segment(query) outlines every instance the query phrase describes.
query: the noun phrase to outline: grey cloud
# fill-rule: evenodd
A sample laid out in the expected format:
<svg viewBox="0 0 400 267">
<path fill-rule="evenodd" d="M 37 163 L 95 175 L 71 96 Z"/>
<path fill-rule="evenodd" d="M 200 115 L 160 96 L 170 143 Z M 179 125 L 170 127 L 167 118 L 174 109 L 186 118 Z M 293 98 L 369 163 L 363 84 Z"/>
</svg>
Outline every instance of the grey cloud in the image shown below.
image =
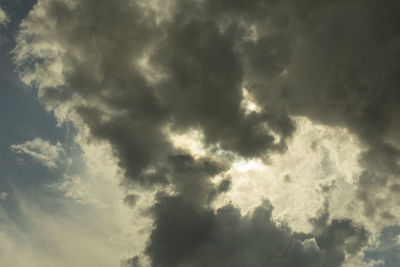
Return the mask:
<svg viewBox="0 0 400 267">
<path fill-rule="evenodd" d="M 356 254 L 358 252 L 367 244 L 368 238 L 368 234 L 366 230 L 358 225 L 354 224 L 351 220 L 347 219 L 339 220 L 341 219 L 334 219 L 324 230 L 320 235 L 316 237 L 317 243 L 321 249 L 327 251 L 325 263 L 326 264 L 322 266 L 340 266 L 345 259 L 345 252 L 352 254 Z"/>
<path fill-rule="evenodd" d="M 175 185 L 175 189 L 185 200 L 201 207 L 208 204 L 220 193 L 226 191 L 229 187 L 230 182 L 229 178 L 226 178 L 217 185 L 213 184 L 210 180 L 210 178 L 218 174 L 222 174 L 228 168 L 223 164 L 219 163 L 209 158 L 205 158 L 195 159 L 191 156 L 187 154 L 182 154 L 180 155 L 176 155 L 169 158 L 167 167 L 169 170 L 168 174 L 170 175 L 172 184 Z"/>
<path fill-rule="evenodd" d="M 398 88 L 399 80 L 399 30 L 400 20 L 395 12 L 399 7 L 398 1 L 371 1 L 367 3 L 356 1 L 255 1 L 251 3 L 237 1 L 222 8 L 222 0 L 217 3 L 210 3 L 210 13 L 212 8 L 230 19 L 233 24 L 242 18 L 245 26 L 252 25 L 258 33 L 258 39 L 243 41 L 238 44 L 243 64 L 244 80 L 258 102 L 269 112 L 280 112 L 284 109 L 290 115 L 302 115 L 325 124 L 345 127 L 357 135 L 362 142 L 366 151 L 360 159 L 365 169 L 358 182 L 358 194 L 365 203 L 366 214 L 372 217 L 391 213 L 392 197 L 377 199 L 377 192 L 386 192 L 391 185 L 396 184 L 399 177 L 400 126 L 398 122 L 400 111 L 398 103 L 400 97 Z M 260 12 L 266 15 L 263 19 L 256 17 Z M 385 211 L 381 214 L 375 212 L 378 208 Z"/>
<path fill-rule="evenodd" d="M 314 235 L 295 233 L 285 226 L 277 226 L 271 217 L 272 207 L 267 200 L 250 214 L 242 217 L 239 210 L 231 206 L 226 206 L 220 209 L 215 213 L 209 209 L 198 210 L 180 196 L 172 196 L 161 195 L 152 211 L 155 218 L 155 228 L 151 235 L 149 244 L 146 252 L 152 258 L 152 266 L 264 266 L 341 266 L 345 258 L 345 252 L 353 254 L 358 252 L 366 244 L 367 236 L 365 229 L 348 220 L 333 220 Z"/>
<path fill-rule="evenodd" d="M 209 178 L 224 171 L 221 165 L 206 158 L 195 159 L 188 155 L 179 155 L 170 159 L 170 172 L 178 191 L 176 195 L 160 193 L 156 197 L 157 202 L 150 210 L 154 220 L 154 227 L 145 253 L 150 257 L 152 266 L 297 266 L 340 266 L 344 262 L 346 253 L 356 254 L 365 246 L 368 239 L 368 233 L 361 225 L 357 225 L 348 219 L 334 219 L 330 220 L 327 206 L 322 210 L 320 215 L 312 222 L 314 230 L 311 234 L 296 233 L 284 224 L 280 226 L 272 219 L 273 206 L 266 200 L 251 213 L 243 217 L 239 210 L 230 204 L 215 211 L 209 206 L 217 193 L 221 191 L 221 186 L 210 183 Z M 140 261 L 136 258 L 136 264 Z"/>
<path fill-rule="evenodd" d="M 125 195 L 124 202 L 124 203 L 130 206 L 134 206 L 136 203 L 139 197 L 140 196 L 138 196 L 134 194 L 130 194 L 126 196 Z"/>
<path fill-rule="evenodd" d="M 196 159 L 177 150 L 171 145 L 164 131 L 168 124 L 177 132 L 195 128 L 204 132 L 206 145 L 219 147 L 248 158 L 263 157 L 269 153 L 284 151 L 286 142 L 295 130 L 289 115 L 302 115 L 324 124 L 345 127 L 358 136 L 366 150 L 360 160 L 365 170 L 358 180 L 358 197 L 365 202 L 366 214 L 372 217 L 383 206 L 383 218 L 394 216 L 389 209 L 391 197 L 378 199 L 375 193 L 397 186 L 400 138 L 398 74 L 399 36 L 398 1 L 372 1 L 362 4 L 357 0 L 343 1 L 308 0 L 304 1 L 224 1 L 175 1 L 169 17 L 157 23 L 158 15 L 139 1 L 77 1 L 72 5 L 60 0 L 54 1 L 38 1 L 36 8 L 44 11 L 26 19 L 20 32 L 16 54 L 17 65 L 27 74 L 34 56 L 39 66 L 51 73 L 51 60 L 63 62 L 63 86 L 49 86 L 39 76 L 33 77 L 49 106 L 71 105 L 89 129 L 93 137 L 109 141 L 128 180 L 144 185 L 171 184 L 177 192 L 175 196 L 159 194 L 157 204 L 152 208 L 155 224 L 147 250 L 154 266 L 240 266 L 340 266 L 346 253 L 357 253 L 366 242 L 366 231 L 347 220 L 320 221 L 315 234 L 316 246 L 285 227 L 276 226 L 271 219 L 271 205 L 265 203 L 250 215 L 242 217 L 237 209 L 230 206 L 220 209 L 215 215 L 209 206 L 214 198 L 229 188 L 229 178 L 219 185 L 211 184 L 210 177 L 224 173 L 227 167 L 213 159 Z M 243 85 L 254 96 L 262 111 L 246 114 L 241 108 Z M 143 55 L 148 55 L 148 65 L 162 78 L 149 80 L 137 63 Z M 59 49 L 56 53 L 43 55 L 41 50 L 32 49 L 47 42 L 53 45 L 46 49 Z M 265 129 L 265 125 L 280 137 L 275 137 Z M 139 260 L 132 260 L 132 266 L 138 265 Z"/>
<path fill-rule="evenodd" d="M 113 146 L 115 154 L 119 160 L 120 165 L 125 171 L 127 176 L 144 185 L 148 185 L 154 183 L 160 183 L 162 184 L 167 182 L 165 175 L 158 172 L 149 174 L 145 171 L 154 166 L 165 157 L 165 153 L 171 150 L 170 146 L 166 141 L 160 125 L 142 119 L 129 116 L 115 116 L 107 120 L 101 118 L 102 111 L 96 108 L 79 107 L 78 112 L 89 127 L 93 136 L 110 141 Z"/>
<path fill-rule="evenodd" d="M 223 33 L 219 30 L 217 21 L 197 17 L 191 14 L 190 8 L 186 13 L 177 15 L 171 23 L 166 26 L 167 37 L 160 44 L 153 55 L 151 62 L 154 66 L 167 75 L 167 79 L 157 86 L 162 99 L 169 104 L 175 126 L 178 130 L 193 127 L 203 129 L 205 136 L 205 141 L 210 144 L 218 144 L 223 148 L 250 157 L 259 156 L 269 149 L 273 149 L 274 138 L 262 129 L 262 123 L 266 122 L 277 128 L 283 139 L 291 134 L 294 128 L 289 118 L 280 119 L 273 112 L 266 114 L 252 114 L 247 117 L 239 107 L 242 100 L 242 88 L 244 80 L 241 60 L 236 50 L 236 40 L 240 35 L 235 24 Z"/>
<path fill-rule="evenodd" d="M 127 260 L 122 261 L 121 263 L 121 267 L 140 267 L 140 260 L 138 256 L 136 256 Z"/>
<path fill-rule="evenodd" d="M 104 2 L 78 1 L 73 8 L 62 1 L 42 1 L 43 7 L 46 11 L 46 19 L 55 24 L 56 31 L 33 35 L 27 30 L 28 36 L 33 39 L 50 38 L 63 48 L 62 61 L 65 66 L 63 73 L 66 83 L 60 88 L 43 85 L 42 91 L 47 101 L 69 103 L 74 95 L 84 98 L 87 104 L 77 107 L 78 113 L 89 127 L 93 135 L 111 142 L 122 167 L 126 170 L 127 176 L 144 184 L 149 182 L 147 178 L 139 178 L 144 170 L 154 164 L 155 159 L 171 152 L 171 148 L 161 130 L 170 122 L 175 130 L 198 128 L 204 132 L 206 142 L 211 145 L 219 144 L 222 148 L 251 157 L 261 156 L 268 150 L 282 150 L 285 146 L 285 139 L 290 136 L 294 128 L 289 118 L 273 111 L 260 114 L 253 113 L 246 117 L 241 108 L 243 76 L 240 58 L 235 51 L 235 40 L 239 37 L 235 29 L 221 33 L 215 21 L 192 16 L 196 9 L 188 4 L 189 11 L 178 14 L 172 21 L 156 27 L 153 14 L 145 15 L 137 3 L 125 1 L 116 3 Z M 153 66 L 168 77 L 156 85 L 149 84 L 134 62 L 154 46 L 150 61 Z M 264 130 L 263 123 L 268 123 L 273 130 L 282 135 L 280 145 L 274 145 L 274 137 Z M 43 22 L 35 18 L 28 18 L 25 23 L 37 26 Z M 154 182 L 162 182 L 162 178 L 158 177 Z M 119 15 L 108 16 L 109 12 Z"/>
<path fill-rule="evenodd" d="M 329 195 L 332 189 L 335 185 L 334 184 L 322 188 L 325 198 L 324 204 L 319 211 L 316 217 L 310 219 L 309 221 L 313 227 L 313 231 L 317 243 L 320 249 L 326 251 L 325 258 L 325 262 L 323 266 L 341 266 L 346 257 L 346 253 L 353 255 L 357 254 L 361 249 L 367 245 L 369 234 L 367 230 L 361 225 L 355 223 L 349 219 L 340 219 L 336 218 L 330 219 L 329 208 Z"/>
</svg>

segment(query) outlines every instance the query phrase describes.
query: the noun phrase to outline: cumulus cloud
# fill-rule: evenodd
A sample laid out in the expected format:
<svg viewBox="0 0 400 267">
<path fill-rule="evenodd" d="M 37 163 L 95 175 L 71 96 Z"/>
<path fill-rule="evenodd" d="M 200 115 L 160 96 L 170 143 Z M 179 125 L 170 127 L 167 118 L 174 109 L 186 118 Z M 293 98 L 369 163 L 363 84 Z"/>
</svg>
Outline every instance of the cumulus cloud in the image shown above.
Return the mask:
<svg viewBox="0 0 400 267">
<path fill-rule="evenodd" d="M 348 218 L 331 218 L 329 211 L 314 220 L 311 233 L 295 233 L 288 227 L 278 225 L 271 217 L 272 206 L 266 201 L 248 215 L 242 215 L 232 204 L 213 211 L 213 201 L 228 191 L 232 183 L 228 172 L 235 157 L 268 163 L 272 155 L 285 152 L 295 130 L 294 116 L 303 116 L 325 125 L 345 128 L 359 139 L 362 152 L 359 161 L 363 171 L 355 180 L 358 200 L 362 201 L 365 215 L 372 219 L 399 220 L 396 210 L 399 171 L 400 141 L 398 73 L 399 36 L 398 1 L 372 1 L 361 5 L 358 0 L 329 2 L 320 0 L 288 1 L 210 1 L 107 1 L 39 0 L 27 18 L 22 22 L 14 52 L 16 66 L 23 81 L 36 87 L 39 96 L 56 115 L 67 109 L 68 116 L 59 118 L 72 120 L 79 131 L 87 131 L 93 142 L 101 140 L 110 144 L 114 155 L 126 179 L 123 183 L 127 188 L 142 186 L 157 191 L 156 203 L 149 211 L 155 223 L 145 253 L 123 263 L 139 267 L 147 256 L 153 266 L 302 266 L 341 266 L 346 258 L 359 253 L 367 241 L 367 230 Z M 201 156 L 192 155 L 175 146 L 170 137 L 171 132 L 180 133 L 194 130 L 202 133 L 202 145 L 211 152 Z M 16 152 L 28 154 L 53 168 L 58 150 L 47 146 L 51 153 L 43 153 L 44 142 L 32 142 L 11 147 Z M 256 109 L 245 109 L 250 95 Z M 125 197 L 127 203 L 133 205 L 137 198 L 132 195 Z"/>
<path fill-rule="evenodd" d="M 160 196 L 153 210 L 155 217 L 155 228 L 151 234 L 150 243 L 146 251 L 151 258 L 154 266 L 341 266 L 345 258 L 345 253 L 357 253 L 365 244 L 367 240 L 367 233 L 362 227 L 355 225 L 349 220 L 334 220 L 328 225 L 324 225 L 322 230 L 316 235 L 310 235 L 292 232 L 289 227 L 279 226 L 271 218 L 272 205 L 266 200 L 249 215 L 242 217 L 239 210 L 231 206 L 226 206 L 220 209 L 214 214 L 212 210 L 198 210 L 180 197 L 172 197 Z"/>
<path fill-rule="evenodd" d="M 194 159 L 188 155 L 181 155 L 171 159 L 169 166 L 177 178 L 178 194 L 174 195 L 159 193 L 156 198 L 156 204 L 149 210 L 154 220 L 154 226 L 145 254 L 149 256 L 153 266 L 307 266 L 341 266 L 345 259 L 346 254 L 357 254 L 366 243 L 368 239 L 368 232 L 361 226 L 354 223 L 349 219 L 330 219 L 326 208 L 312 221 L 313 229 L 312 233 L 300 233 L 294 232 L 285 224 L 279 225 L 272 217 L 273 205 L 266 199 L 255 209 L 245 216 L 242 216 L 240 210 L 231 205 L 224 206 L 215 211 L 211 207 L 211 203 L 216 196 L 216 191 L 223 192 L 230 188 L 223 184 L 210 184 L 208 177 L 214 175 L 223 170 L 208 159 Z M 135 257 L 125 262 L 125 266 L 147 266 L 139 256 Z"/>
<path fill-rule="evenodd" d="M 17 154 L 29 156 L 43 165 L 51 169 L 56 168 L 62 156 L 64 151 L 60 143 L 53 145 L 49 142 L 40 138 L 34 138 L 34 139 L 21 144 L 15 144 L 10 146 L 10 149 Z"/>
<path fill-rule="evenodd" d="M 359 164 L 358 159 L 362 151 L 356 137 L 350 133 L 347 129 L 339 127 L 330 127 L 313 122 L 304 117 L 293 117 L 296 126 L 296 130 L 291 141 L 288 145 L 288 152 L 271 156 L 267 165 L 259 160 L 246 160 L 242 159 L 235 161 L 228 173 L 232 178 L 232 187 L 226 195 L 221 197 L 219 204 L 228 197 L 234 200 L 236 205 L 245 213 L 256 206 L 266 195 L 274 207 L 274 218 L 286 221 L 294 231 L 310 231 L 311 227 L 307 219 L 312 217 L 320 207 L 324 199 L 320 188 L 328 186 L 333 183 L 335 185 L 329 198 L 331 215 L 358 220 L 360 215 L 360 204 L 355 195 L 356 188 L 353 180 L 361 173 L 362 168 Z"/>
</svg>

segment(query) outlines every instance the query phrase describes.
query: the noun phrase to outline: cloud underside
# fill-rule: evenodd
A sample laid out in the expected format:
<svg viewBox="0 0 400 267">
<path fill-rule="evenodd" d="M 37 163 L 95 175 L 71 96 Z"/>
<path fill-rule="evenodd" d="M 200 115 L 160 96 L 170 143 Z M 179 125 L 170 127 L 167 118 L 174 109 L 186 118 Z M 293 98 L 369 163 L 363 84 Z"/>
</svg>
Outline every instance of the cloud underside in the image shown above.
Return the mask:
<svg viewBox="0 0 400 267">
<path fill-rule="evenodd" d="M 40 0 L 21 25 L 15 50 L 15 62 L 22 80 L 38 88 L 38 95 L 61 121 L 72 120 L 79 131 L 88 131 L 91 138 L 109 142 L 126 178 L 124 184 L 128 187 L 162 188 L 149 212 L 154 221 L 154 228 L 143 254 L 128 260 L 125 265 L 141 266 L 148 256 L 151 266 L 340 266 L 347 256 L 356 255 L 367 242 L 367 231 L 349 219 L 334 219 L 324 210 L 310 221 L 313 227 L 311 233 L 295 233 L 288 227 L 277 224 L 271 217 L 272 207 L 267 200 L 249 215 L 242 215 L 232 204 L 213 211 L 212 201 L 229 190 L 231 181 L 226 172 L 232 163 L 232 156 L 268 162 L 269 156 L 285 151 L 295 129 L 291 116 L 305 116 L 313 121 L 327 125 L 344 127 L 358 138 L 362 147 L 360 163 L 363 170 L 356 180 L 357 198 L 363 203 L 364 215 L 373 220 L 398 221 L 396 209 L 400 152 L 400 115 L 398 82 L 399 64 L 395 57 L 400 51 L 398 31 L 400 24 L 396 11 L 399 7 L 398 1 L 372 1 L 366 4 L 355 0 L 330 2 L 324 1 L 224 1 L 84 1 Z M 202 133 L 204 146 L 215 154 L 195 156 L 174 146 L 168 131 L 180 133 L 194 129 Z M 244 91 L 251 95 L 257 108 L 249 111 L 243 108 Z M 136 197 L 130 194 L 125 200 L 130 205 L 135 205 Z M 218 183 L 212 182 L 212 178 L 219 175 L 224 178 Z"/>
</svg>

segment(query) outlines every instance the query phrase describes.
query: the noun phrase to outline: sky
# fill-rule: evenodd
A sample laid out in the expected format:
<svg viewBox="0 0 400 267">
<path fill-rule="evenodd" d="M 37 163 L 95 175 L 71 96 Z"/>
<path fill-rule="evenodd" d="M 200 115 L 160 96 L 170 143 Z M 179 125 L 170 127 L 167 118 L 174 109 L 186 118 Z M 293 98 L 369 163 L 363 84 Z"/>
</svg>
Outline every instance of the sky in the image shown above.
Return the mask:
<svg viewBox="0 0 400 267">
<path fill-rule="evenodd" d="M 400 267 L 400 89 L 400 22 L 398 1 L 322 0 L 166 0 L 0 0 L 0 266 L 15 267 L 102 267 L 341 267 Z"/>
</svg>

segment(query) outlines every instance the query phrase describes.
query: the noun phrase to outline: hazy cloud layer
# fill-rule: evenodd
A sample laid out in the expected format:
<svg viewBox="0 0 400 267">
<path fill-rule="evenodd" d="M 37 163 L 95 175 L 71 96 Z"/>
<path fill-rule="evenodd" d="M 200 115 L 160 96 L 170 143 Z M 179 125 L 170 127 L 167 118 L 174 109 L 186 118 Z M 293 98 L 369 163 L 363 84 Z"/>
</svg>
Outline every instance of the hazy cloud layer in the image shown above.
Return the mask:
<svg viewBox="0 0 400 267">
<path fill-rule="evenodd" d="M 300 115 L 327 125 L 345 127 L 359 138 L 364 152 L 359 160 L 364 170 L 356 180 L 358 197 L 364 204 L 365 214 L 371 218 L 397 220 L 396 204 L 400 199 L 394 194 L 399 188 L 400 126 L 399 119 L 399 34 L 398 1 L 329 1 L 317 0 L 295 1 L 224 1 L 104 1 L 84 1 L 40 0 L 21 26 L 14 51 L 16 65 L 23 81 L 37 87 L 39 96 L 62 121 L 62 110 L 66 110 L 80 131 L 88 130 L 93 138 L 109 142 L 129 185 L 166 186 L 174 193 L 159 192 L 157 202 L 150 212 L 154 220 L 154 228 L 144 254 L 150 257 L 153 266 L 256 266 L 340 266 L 348 255 L 356 255 L 367 242 L 367 230 L 348 219 L 316 218 L 312 234 L 293 233 L 288 227 L 280 226 L 271 219 L 272 206 L 266 202 L 244 217 L 231 204 L 213 212 L 212 201 L 229 189 L 230 181 L 225 172 L 230 166 L 229 157 L 196 157 L 182 152 L 171 144 L 166 128 L 179 133 L 194 129 L 203 132 L 205 147 L 250 159 L 259 157 L 267 163 L 269 154 L 284 152 L 295 127 L 290 116 Z M 253 97 L 261 110 L 249 112 L 243 109 L 243 86 Z M 141 257 L 134 257 L 127 264 L 139 266 Z M 224 177 L 220 183 L 211 182 L 216 175 Z M 136 200 L 132 195 L 125 202 L 133 205 Z"/>
</svg>

